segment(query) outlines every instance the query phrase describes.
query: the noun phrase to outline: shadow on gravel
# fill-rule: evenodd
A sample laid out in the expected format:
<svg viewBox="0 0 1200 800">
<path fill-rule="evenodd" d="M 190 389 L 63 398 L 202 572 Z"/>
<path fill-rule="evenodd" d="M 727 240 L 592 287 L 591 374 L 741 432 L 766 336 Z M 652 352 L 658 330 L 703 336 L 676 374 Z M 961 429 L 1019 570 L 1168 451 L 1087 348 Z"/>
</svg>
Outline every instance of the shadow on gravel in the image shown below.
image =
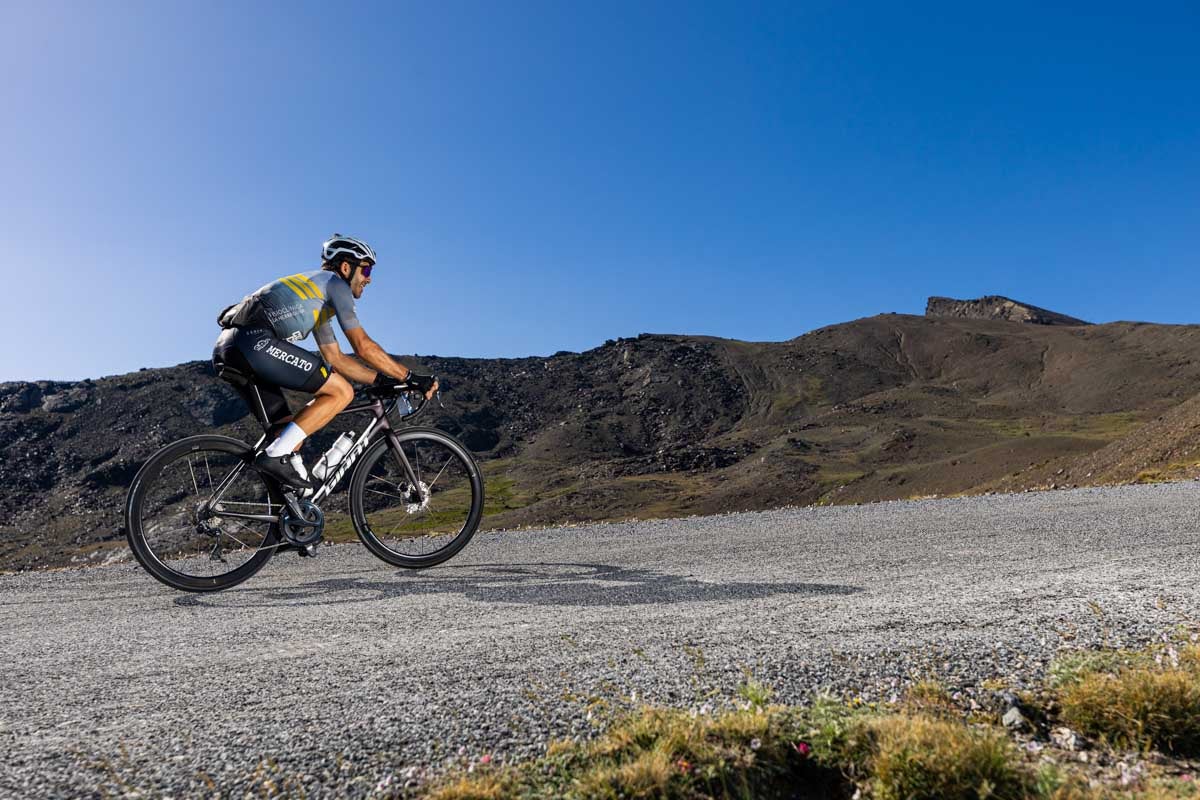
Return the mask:
<svg viewBox="0 0 1200 800">
<path fill-rule="evenodd" d="M 314 581 L 286 589 L 249 587 L 232 592 L 243 599 L 248 595 L 263 599 L 265 605 L 352 603 L 411 596 L 457 594 L 478 602 L 562 606 L 603 606 L 614 607 L 671 603 L 755 599 L 781 595 L 847 595 L 862 591 L 859 587 L 804 583 L 710 582 L 683 575 L 599 564 L 541 563 L 533 564 L 478 565 L 442 567 L 435 572 L 396 572 L 389 578 L 340 577 Z M 220 603 L 197 597 L 180 597 L 175 602 L 179 605 L 216 605 Z"/>
</svg>

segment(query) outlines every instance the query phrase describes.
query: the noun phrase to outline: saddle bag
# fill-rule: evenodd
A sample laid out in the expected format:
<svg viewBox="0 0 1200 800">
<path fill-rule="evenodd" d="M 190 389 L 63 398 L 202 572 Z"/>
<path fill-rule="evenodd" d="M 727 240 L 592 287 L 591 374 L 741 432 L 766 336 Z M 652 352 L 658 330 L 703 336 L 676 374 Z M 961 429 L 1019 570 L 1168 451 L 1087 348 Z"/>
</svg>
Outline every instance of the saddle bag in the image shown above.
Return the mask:
<svg viewBox="0 0 1200 800">
<path fill-rule="evenodd" d="M 252 296 L 247 296 L 237 303 L 228 306 L 217 315 L 217 324 L 223 329 L 242 327 L 253 321 L 255 317 L 256 305 Z"/>
</svg>

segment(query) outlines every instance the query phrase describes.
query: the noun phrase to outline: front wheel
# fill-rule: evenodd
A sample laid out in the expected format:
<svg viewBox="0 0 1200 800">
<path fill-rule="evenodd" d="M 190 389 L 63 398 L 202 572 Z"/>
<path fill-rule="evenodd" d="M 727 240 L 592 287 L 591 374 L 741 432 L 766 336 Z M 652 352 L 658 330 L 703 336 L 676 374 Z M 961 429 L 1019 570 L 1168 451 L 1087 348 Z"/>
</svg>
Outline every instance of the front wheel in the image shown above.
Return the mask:
<svg viewBox="0 0 1200 800">
<path fill-rule="evenodd" d="M 450 435 L 432 428 L 409 428 L 396 434 L 401 452 L 395 450 L 389 437 L 382 438 L 369 447 L 354 473 L 349 491 L 352 520 L 360 539 L 373 554 L 390 564 L 407 568 L 425 568 L 444 562 L 456 554 L 470 541 L 480 523 L 484 501 L 483 481 L 478 467 L 468 450 Z"/>
</svg>

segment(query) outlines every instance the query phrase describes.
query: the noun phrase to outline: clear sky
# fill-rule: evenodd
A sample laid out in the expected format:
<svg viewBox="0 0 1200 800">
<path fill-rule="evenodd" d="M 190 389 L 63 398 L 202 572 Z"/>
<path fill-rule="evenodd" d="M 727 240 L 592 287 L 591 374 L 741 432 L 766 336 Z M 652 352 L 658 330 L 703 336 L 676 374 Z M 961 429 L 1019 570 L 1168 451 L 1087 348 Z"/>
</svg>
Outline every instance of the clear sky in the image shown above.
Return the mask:
<svg viewBox="0 0 1200 800">
<path fill-rule="evenodd" d="M 543 2 L 413 3 L 1 2 L 0 238 L 7 282 L 8 345 L 0 380 L 92 377 L 210 357 L 217 311 L 276 276 L 318 267 L 320 241 L 337 229 L 373 243 L 381 262 L 357 310 L 368 331 L 391 351 L 502 358 L 583 349 L 646 330 L 780 341 L 824 325 L 887 311 L 922 314 L 926 296 L 1003 294 L 1094 321 L 1200 322 L 1200 7 L 1194 2 L 1145 4 L 745 2 Z"/>
</svg>

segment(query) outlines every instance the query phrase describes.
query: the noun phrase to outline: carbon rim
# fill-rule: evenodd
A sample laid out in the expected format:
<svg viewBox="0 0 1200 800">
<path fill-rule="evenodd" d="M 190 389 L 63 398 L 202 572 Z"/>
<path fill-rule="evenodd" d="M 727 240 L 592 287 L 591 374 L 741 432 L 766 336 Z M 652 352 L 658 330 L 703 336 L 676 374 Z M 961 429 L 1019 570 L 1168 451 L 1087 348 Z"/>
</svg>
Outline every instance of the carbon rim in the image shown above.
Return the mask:
<svg viewBox="0 0 1200 800">
<path fill-rule="evenodd" d="M 406 566 L 425 566 L 447 559 L 467 543 L 477 528 L 483 502 L 482 483 L 476 466 L 467 451 L 449 436 L 410 431 L 399 434 L 400 445 L 415 473 L 415 484 L 408 479 L 387 440 L 380 440 L 366 455 L 352 487 L 355 522 L 364 541 L 382 558 Z"/>
<path fill-rule="evenodd" d="M 223 588 L 250 576 L 268 557 L 279 537 L 275 524 L 231 518 L 221 512 L 278 514 L 279 503 L 265 479 L 244 463 L 245 444 L 214 438 L 199 438 L 178 443 L 150 460 L 137 480 L 127 515 L 132 545 L 142 564 L 165 583 L 184 589 Z M 227 479 L 232 479 L 217 503 L 213 502 L 214 491 Z"/>
</svg>

